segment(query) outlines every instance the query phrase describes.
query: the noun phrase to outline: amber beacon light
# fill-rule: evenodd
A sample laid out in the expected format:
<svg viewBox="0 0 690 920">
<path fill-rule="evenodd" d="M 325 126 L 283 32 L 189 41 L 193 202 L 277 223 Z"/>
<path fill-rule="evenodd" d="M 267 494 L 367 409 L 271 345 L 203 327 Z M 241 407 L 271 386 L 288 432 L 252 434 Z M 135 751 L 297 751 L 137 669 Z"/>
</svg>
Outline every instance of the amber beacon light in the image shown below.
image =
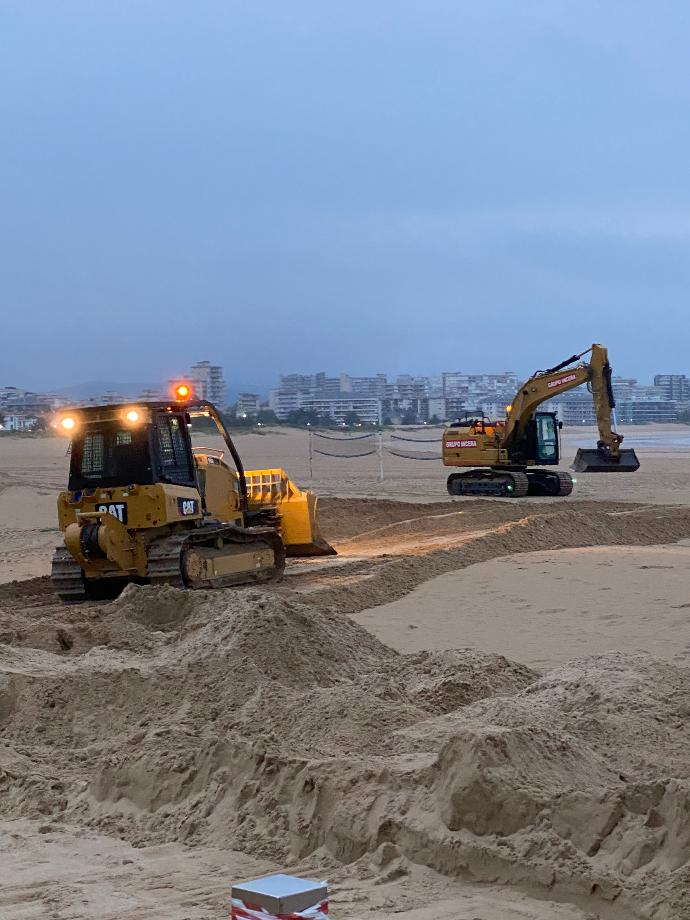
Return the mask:
<svg viewBox="0 0 690 920">
<path fill-rule="evenodd" d="M 186 400 L 190 398 L 192 393 L 190 384 L 185 383 L 180 383 L 175 385 L 174 390 L 175 395 L 177 399 L 182 400 Z"/>
</svg>

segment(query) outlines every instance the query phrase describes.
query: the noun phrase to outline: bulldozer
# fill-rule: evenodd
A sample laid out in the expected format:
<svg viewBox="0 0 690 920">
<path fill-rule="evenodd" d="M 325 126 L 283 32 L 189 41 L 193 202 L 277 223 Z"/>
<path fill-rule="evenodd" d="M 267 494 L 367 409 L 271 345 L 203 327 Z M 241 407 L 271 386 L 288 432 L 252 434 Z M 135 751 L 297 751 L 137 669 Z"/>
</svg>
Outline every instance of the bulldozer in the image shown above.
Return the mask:
<svg viewBox="0 0 690 920">
<path fill-rule="evenodd" d="M 264 583 L 282 578 L 286 556 L 316 556 L 336 553 L 320 533 L 317 521 L 317 498 L 312 492 L 300 490 L 281 468 L 245 471 L 241 458 L 217 408 L 211 402 L 194 400 L 190 384 L 179 384 L 171 401 L 92 406 L 62 413 L 54 422 L 56 429 L 71 437 L 68 489 L 58 496 L 58 520 L 65 542 L 54 551 L 51 576 L 56 593 L 65 602 L 115 597 L 127 583 L 165 584 L 189 588 L 211 588 Z M 194 417 L 209 420 L 223 439 L 225 449 L 192 446 L 190 430 Z"/>
<path fill-rule="evenodd" d="M 598 343 L 586 351 L 570 357 L 554 367 L 536 373 L 521 385 L 506 413 L 505 420 L 466 417 L 444 431 L 442 453 L 444 466 L 470 468 L 448 476 L 447 487 L 450 496 L 492 496 L 523 497 L 527 495 L 567 496 L 573 491 L 574 479 L 568 472 L 537 468 L 558 465 L 560 461 L 560 431 L 562 425 L 554 411 L 535 411 L 543 402 L 586 383 L 592 395 L 599 435 L 596 448 L 579 449 L 571 467 L 576 472 L 635 472 L 641 466 L 633 449 L 622 449 L 623 436 L 614 429 L 615 401 L 612 386 L 612 372 L 607 349 Z"/>
</svg>

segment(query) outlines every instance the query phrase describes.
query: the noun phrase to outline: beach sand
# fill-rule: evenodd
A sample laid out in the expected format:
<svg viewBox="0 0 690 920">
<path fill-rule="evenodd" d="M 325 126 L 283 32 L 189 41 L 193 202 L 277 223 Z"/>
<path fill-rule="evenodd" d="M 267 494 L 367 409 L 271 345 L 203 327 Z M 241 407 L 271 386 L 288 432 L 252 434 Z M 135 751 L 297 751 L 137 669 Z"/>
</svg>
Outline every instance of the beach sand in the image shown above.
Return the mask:
<svg viewBox="0 0 690 920">
<path fill-rule="evenodd" d="M 66 606 L 55 602 L 47 576 L 57 534 L 54 502 L 66 476 L 65 442 L 57 438 L 0 438 L 0 866 L 0 916 L 5 919 L 219 920 L 227 915 L 230 883 L 274 870 L 330 879 L 333 913 L 343 918 L 475 920 L 679 919 L 690 915 L 690 730 L 687 716 L 690 697 L 690 456 L 683 429 L 647 428 L 626 433 L 638 441 L 642 468 L 635 476 L 580 476 L 574 495 L 564 500 L 448 500 L 441 464 L 386 457 L 382 483 L 376 460 L 314 460 L 310 479 L 307 433 L 282 430 L 237 438 L 247 468 L 282 465 L 298 482 L 320 493 L 321 528 L 340 552 L 336 558 L 291 562 L 283 583 L 265 588 L 202 592 L 132 586 L 115 602 Z M 593 433 L 565 432 L 566 457 Z"/>
</svg>

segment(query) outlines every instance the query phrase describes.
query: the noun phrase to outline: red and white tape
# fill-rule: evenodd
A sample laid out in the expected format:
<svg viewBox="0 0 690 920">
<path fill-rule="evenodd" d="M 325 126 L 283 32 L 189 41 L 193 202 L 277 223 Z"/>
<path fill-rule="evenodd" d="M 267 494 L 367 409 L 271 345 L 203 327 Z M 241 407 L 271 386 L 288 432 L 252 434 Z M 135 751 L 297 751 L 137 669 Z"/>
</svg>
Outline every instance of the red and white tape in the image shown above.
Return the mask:
<svg viewBox="0 0 690 920">
<path fill-rule="evenodd" d="M 328 901 L 325 900 L 303 911 L 284 914 L 272 914 L 259 905 L 244 902 L 234 897 L 231 901 L 231 920 L 328 920 Z"/>
</svg>

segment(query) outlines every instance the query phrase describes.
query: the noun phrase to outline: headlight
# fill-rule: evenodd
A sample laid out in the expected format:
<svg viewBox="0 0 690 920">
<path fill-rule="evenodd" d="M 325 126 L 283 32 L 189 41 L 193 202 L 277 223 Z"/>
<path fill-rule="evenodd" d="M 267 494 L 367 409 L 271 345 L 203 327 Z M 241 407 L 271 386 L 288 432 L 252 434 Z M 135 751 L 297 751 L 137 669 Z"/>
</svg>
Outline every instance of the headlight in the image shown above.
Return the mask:
<svg viewBox="0 0 690 920">
<path fill-rule="evenodd" d="M 136 409 L 129 409 L 125 414 L 125 420 L 131 423 L 135 423 L 139 421 L 141 417 L 140 412 Z"/>
<path fill-rule="evenodd" d="M 62 428 L 66 431 L 72 431 L 76 426 L 76 419 L 70 416 L 66 416 L 61 419 L 60 424 Z"/>
</svg>

